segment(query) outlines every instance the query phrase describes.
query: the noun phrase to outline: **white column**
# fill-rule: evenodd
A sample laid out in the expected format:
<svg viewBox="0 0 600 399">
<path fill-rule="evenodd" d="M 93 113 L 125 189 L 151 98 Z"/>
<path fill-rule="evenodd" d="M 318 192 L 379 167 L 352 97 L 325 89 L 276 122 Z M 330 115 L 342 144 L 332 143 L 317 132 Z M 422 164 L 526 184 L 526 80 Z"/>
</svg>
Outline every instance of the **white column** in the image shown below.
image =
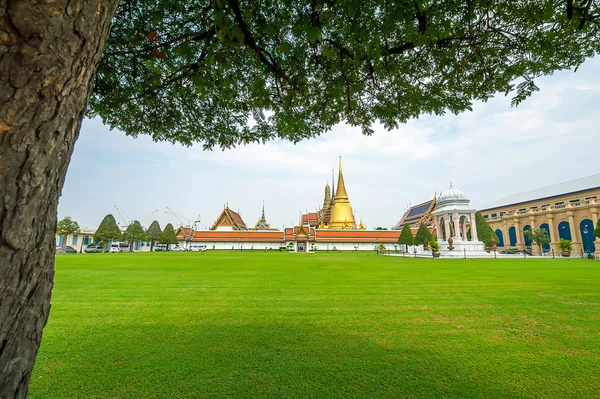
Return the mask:
<svg viewBox="0 0 600 399">
<path fill-rule="evenodd" d="M 443 240 L 443 235 L 441 229 L 441 225 L 440 220 L 441 222 L 441 218 L 440 216 L 436 216 L 436 234 L 438 242 Z"/>
<path fill-rule="evenodd" d="M 455 237 L 461 238 L 460 237 L 460 222 L 458 213 L 454 213 L 452 216 L 453 221 L 454 225 L 454 229 Z"/>
<path fill-rule="evenodd" d="M 462 239 L 463 241 L 467 241 L 468 239 L 467 233 L 467 229 L 466 225 L 467 223 L 467 219 L 466 216 L 463 222 L 462 229 Z"/>
<path fill-rule="evenodd" d="M 450 220 L 449 215 L 444 215 L 446 216 L 441 216 L 444 221 L 444 225 L 446 237 L 446 239 L 447 241 L 450 237 Z"/>
<path fill-rule="evenodd" d="M 471 236 L 472 234 L 471 240 L 474 241 L 478 241 L 478 234 L 476 224 L 476 217 L 475 213 L 471 213 L 470 216 L 471 222 L 470 220 L 471 232 Z"/>
</svg>

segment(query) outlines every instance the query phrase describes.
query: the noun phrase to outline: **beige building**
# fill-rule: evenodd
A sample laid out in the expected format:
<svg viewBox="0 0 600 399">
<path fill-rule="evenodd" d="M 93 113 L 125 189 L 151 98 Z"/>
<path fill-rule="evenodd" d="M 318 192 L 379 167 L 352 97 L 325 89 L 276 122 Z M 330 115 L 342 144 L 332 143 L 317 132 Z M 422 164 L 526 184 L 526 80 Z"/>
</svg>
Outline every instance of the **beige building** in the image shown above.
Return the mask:
<svg viewBox="0 0 600 399">
<path fill-rule="evenodd" d="M 558 242 L 562 238 L 572 241 L 574 251 L 596 252 L 600 250 L 600 241 L 596 241 L 593 232 L 600 216 L 600 174 L 591 176 L 513 195 L 506 197 L 484 207 L 481 212 L 486 220 L 496 232 L 500 240 L 499 246 L 521 248 L 531 246 L 531 240 L 522 232 L 535 228 L 545 228 L 549 234 L 551 241 L 543 250 L 558 250 Z"/>
</svg>

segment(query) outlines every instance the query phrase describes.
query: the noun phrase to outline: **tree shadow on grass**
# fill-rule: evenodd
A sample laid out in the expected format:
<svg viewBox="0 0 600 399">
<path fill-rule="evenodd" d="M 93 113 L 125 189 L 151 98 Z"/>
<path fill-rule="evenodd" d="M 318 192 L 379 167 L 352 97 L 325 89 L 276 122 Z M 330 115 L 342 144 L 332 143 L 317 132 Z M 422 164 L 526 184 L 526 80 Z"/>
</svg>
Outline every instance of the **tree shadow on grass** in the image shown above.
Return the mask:
<svg viewBox="0 0 600 399">
<path fill-rule="evenodd" d="M 434 345 L 424 345 L 396 334 L 373 334 L 347 330 L 339 326 L 323 326 L 322 322 L 292 323 L 231 320 L 210 323 L 175 325 L 162 324 L 108 325 L 55 335 L 44 341 L 30 391 L 31 398 L 53 397 L 122 398 L 197 398 L 220 397 L 240 398 L 259 397 L 290 398 L 306 397 L 323 398 L 335 397 L 424 398 L 477 398 L 551 396 L 548 392 L 527 392 L 527 387 L 515 387 L 512 375 L 501 374 L 502 368 L 494 370 L 491 364 L 481 363 L 483 357 L 461 351 L 456 352 L 437 350 Z M 56 340 L 67 340 L 69 344 L 60 348 Z"/>
</svg>

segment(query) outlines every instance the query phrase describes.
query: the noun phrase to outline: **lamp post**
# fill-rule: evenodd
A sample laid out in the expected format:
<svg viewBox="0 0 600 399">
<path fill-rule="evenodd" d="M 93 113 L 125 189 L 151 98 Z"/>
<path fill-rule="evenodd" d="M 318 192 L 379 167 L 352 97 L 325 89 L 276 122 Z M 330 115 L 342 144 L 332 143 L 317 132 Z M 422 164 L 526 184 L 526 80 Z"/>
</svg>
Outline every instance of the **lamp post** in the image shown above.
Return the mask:
<svg viewBox="0 0 600 399">
<path fill-rule="evenodd" d="M 376 254 L 379 254 L 379 248 L 378 239 L 376 239 L 376 246 L 375 251 L 376 249 Z"/>
</svg>

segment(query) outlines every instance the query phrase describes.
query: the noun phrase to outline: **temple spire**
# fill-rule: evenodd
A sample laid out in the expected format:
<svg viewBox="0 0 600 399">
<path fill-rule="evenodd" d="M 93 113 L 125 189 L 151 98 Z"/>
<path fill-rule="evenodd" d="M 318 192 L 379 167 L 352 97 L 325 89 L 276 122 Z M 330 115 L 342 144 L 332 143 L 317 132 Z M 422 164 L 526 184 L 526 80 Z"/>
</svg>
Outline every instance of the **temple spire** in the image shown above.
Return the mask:
<svg viewBox="0 0 600 399">
<path fill-rule="evenodd" d="M 331 188 L 332 192 L 331 191 L 331 196 L 332 202 L 335 197 L 336 192 L 335 189 L 334 171 L 334 169 L 332 169 L 332 184 Z"/>
<path fill-rule="evenodd" d="M 339 199 L 348 199 L 348 196 L 346 191 L 343 177 L 341 156 L 340 155 L 339 164 L 339 168 L 338 183 L 335 196 L 336 200 Z"/>
</svg>

